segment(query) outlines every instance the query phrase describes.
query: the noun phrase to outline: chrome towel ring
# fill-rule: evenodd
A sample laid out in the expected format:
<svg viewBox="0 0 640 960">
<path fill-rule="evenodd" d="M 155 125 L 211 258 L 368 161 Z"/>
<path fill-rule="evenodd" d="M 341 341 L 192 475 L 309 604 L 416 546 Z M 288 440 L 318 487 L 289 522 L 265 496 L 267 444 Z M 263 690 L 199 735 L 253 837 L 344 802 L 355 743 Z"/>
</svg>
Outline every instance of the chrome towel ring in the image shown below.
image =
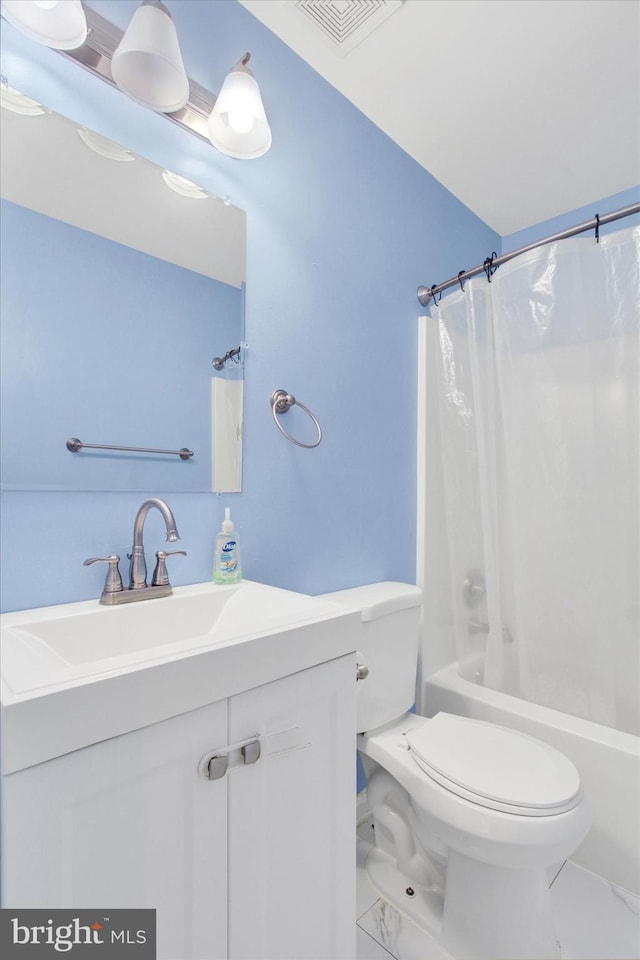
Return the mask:
<svg viewBox="0 0 640 960">
<path fill-rule="evenodd" d="M 301 403 L 292 395 L 281 389 L 277 389 L 272 394 L 270 400 L 273 417 L 277 427 L 283 433 L 286 438 L 299 447 L 308 448 L 314 448 L 318 446 L 322 439 L 322 431 L 317 419 L 307 407 Z M 307 414 L 314 424 L 317 430 L 318 435 L 316 441 L 312 443 L 304 443 L 292 437 L 279 421 L 278 414 L 283 414 L 287 412 L 295 403 Z"/>
</svg>

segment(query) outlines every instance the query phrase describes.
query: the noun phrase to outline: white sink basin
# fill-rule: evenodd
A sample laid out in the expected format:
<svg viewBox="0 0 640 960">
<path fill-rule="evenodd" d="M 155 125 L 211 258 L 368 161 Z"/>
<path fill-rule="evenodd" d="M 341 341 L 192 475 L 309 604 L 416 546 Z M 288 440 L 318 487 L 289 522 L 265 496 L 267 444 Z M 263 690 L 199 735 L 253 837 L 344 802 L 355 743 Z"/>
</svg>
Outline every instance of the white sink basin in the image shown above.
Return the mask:
<svg viewBox="0 0 640 960">
<path fill-rule="evenodd" d="M 214 648 L 264 636 L 327 616 L 337 609 L 326 601 L 248 581 L 233 585 L 199 584 L 176 588 L 172 596 L 144 600 L 120 606 L 103 606 L 94 600 L 5 614 L 0 617 L 1 630 L 3 703 L 7 692 L 18 696 L 34 694 L 43 688 L 55 688 L 182 658 Z"/>
<path fill-rule="evenodd" d="M 138 654 L 171 644 L 190 645 L 200 639 L 211 642 L 212 634 L 225 607 L 238 591 L 239 585 L 217 587 L 205 593 L 184 595 L 175 594 L 171 597 L 147 600 L 121 607 L 97 608 L 91 612 L 80 612 L 70 616 L 53 616 L 48 619 L 26 622 L 13 628 L 12 633 L 34 651 L 38 644 L 43 644 L 46 650 L 69 665 L 90 664 L 113 658 Z"/>
<path fill-rule="evenodd" d="M 327 601 L 249 581 L 235 585 L 197 584 L 176 588 L 172 596 L 112 607 L 101 605 L 95 600 L 14 612 L 0 615 L 1 678 L 0 770 L 5 774 L 198 708 L 357 650 L 361 616 Z"/>
</svg>

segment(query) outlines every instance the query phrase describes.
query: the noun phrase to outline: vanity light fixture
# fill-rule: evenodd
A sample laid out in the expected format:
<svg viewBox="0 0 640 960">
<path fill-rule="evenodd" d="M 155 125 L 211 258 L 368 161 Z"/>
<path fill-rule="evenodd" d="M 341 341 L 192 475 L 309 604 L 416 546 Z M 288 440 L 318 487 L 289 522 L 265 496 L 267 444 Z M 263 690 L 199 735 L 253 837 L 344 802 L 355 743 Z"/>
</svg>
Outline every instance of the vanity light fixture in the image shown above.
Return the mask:
<svg viewBox="0 0 640 960">
<path fill-rule="evenodd" d="M 135 12 L 129 25 L 112 57 L 111 68 L 113 78 L 118 87 L 133 100 L 153 110 L 164 113 L 171 113 L 184 107 L 189 97 L 189 83 L 183 63 L 175 27 L 169 9 L 159 0 L 144 0 Z"/>
<path fill-rule="evenodd" d="M 210 143 L 227 156 L 242 159 L 258 158 L 269 150 L 272 138 L 257 82 L 247 65 L 251 54 L 245 54 L 225 79 L 218 98 L 187 77 L 183 63 L 175 27 L 168 8 L 159 0 L 143 0 L 124 33 L 90 8 L 83 8 L 80 0 L 1 0 L 1 15 L 28 36 L 48 45 L 110 84 L 117 87 L 133 100 L 159 113 Z M 79 8 L 84 24 L 82 33 L 77 27 L 73 39 L 54 43 L 32 27 L 29 17 L 17 15 L 27 8 L 34 23 L 38 14 L 52 14 L 63 7 L 66 15 Z"/>
<path fill-rule="evenodd" d="M 1 8 L 2 14 L 8 21 L 28 37 L 42 44 L 56 49 L 65 50 L 75 49 L 84 43 L 87 35 L 87 22 L 81 0 L 2 0 Z"/>
<path fill-rule="evenodd" d="M 228 156 L 241 159 L 248 159 L 260 157 L 269 150 L 272 140 L 258 85 L 251 71 L 247 66 L 250 56 L 248 52 L 234 67 L 226 77 L 208 121 L 208 136 L 213 145 Z"/>
</svg>

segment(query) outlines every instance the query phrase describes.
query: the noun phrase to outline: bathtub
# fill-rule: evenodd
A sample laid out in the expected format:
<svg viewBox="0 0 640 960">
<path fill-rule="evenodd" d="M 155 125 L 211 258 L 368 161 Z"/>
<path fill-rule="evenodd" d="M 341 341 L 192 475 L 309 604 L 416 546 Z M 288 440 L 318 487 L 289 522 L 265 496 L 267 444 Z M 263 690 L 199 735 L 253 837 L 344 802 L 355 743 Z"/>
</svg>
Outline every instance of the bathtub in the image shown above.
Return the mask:
<svg viewBox="0 0 640 960">
<path fill-rule="evenodd" d="M 571 759 L 579 771 L 592 822 L 591 830 L 571 860 L 637 895 L 640 891 L 640 738 L 509 696 L 464 679 L 459 675 L 457 663 L 451 663 L 425 680 L 423 695 L 424 712 L 428 717 L 442 711 L 497 723 L 534 736 L 558 749 Z"/>
</svg>

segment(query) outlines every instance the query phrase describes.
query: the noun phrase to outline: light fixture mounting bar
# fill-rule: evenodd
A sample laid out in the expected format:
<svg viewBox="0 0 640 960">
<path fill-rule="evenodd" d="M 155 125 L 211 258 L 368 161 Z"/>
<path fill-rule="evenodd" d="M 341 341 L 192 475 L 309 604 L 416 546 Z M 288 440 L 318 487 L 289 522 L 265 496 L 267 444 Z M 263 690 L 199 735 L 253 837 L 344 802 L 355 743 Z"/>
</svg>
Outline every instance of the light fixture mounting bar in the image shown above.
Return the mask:
<svg viewBox="0 0 640 960">
<path fill-rule="evenodd" d="M 88 30 L 87 38 L 82 46 L 72 50 L 56 50 L 56 52 L 74 61 L 99 78 L 116 87 L 111 71 L 111 59 L 123 35 L 121 30 L 89 8 L 85 8 Z M 208 119 L 217 97 L 189 78 L 189 99 L 186 105 L 176 112 L 161 114 L 179 126 L 194 134 L 210 145 L 207 129 Z"/>
</svg>

